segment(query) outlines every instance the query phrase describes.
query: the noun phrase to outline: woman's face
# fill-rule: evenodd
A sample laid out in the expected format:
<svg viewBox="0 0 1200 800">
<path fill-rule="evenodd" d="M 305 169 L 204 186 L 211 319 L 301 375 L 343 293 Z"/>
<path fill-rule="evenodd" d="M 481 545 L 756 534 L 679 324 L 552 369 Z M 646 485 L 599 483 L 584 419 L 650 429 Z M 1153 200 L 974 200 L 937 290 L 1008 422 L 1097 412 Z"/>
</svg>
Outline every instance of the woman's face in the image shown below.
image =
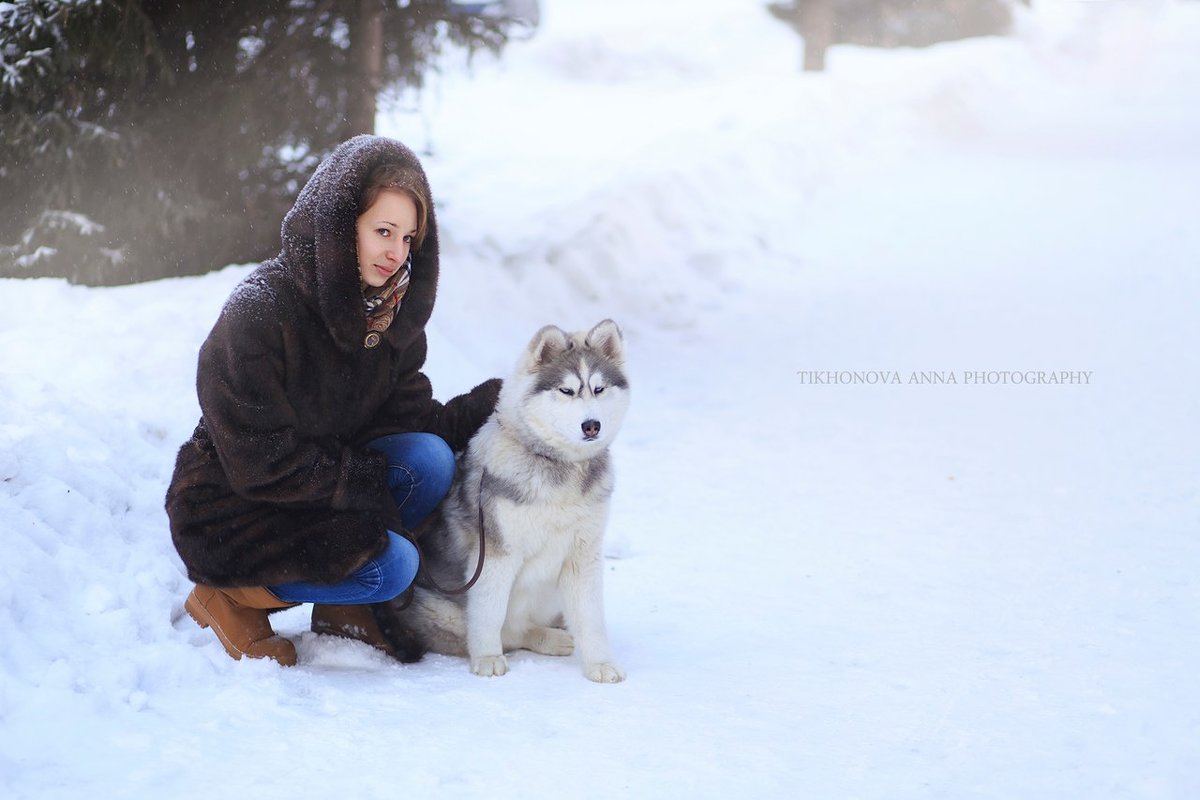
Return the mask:
<svg viewBox="0 0 1200 800">
<path fill-rule="evenodd" d="M 377 195 L 377 199 L 357 220 L 357 253 L 360 276 L 364 284 L 377 288 L 383 286 L 403 265 L 408 257 L 412 240 L 417 231 L 417 208 L 410 196 L 403 192 L 394 190 L 383 190 Z"/>
</svg>

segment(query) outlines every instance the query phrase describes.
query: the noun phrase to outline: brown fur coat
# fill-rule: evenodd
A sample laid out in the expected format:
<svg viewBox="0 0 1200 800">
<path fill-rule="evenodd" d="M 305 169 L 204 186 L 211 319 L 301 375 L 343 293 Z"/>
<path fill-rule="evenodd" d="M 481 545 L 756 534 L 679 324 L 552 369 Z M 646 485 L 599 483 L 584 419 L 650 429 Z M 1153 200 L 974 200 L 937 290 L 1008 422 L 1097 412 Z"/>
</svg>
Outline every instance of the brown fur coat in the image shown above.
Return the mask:
<svg viewBox="0 0 1200 800">
<path fill-rule="evenodd" d="M 200 351 L 197 384 L 202 417 L 191 439 L 182 446 L 165 502 L 174 543 L 193 581 L 218 586 L 266 585 L 302 580 L 333 584 L 386 548 L 386 528 L 399 529 L 398 515 L 385 489 L 385 459 L 364 446 L 372 439 L 392 433 L 422 431 L 437 433 L 459 451 L 493 410 L 500 382 L 491 380 L 444 404 L 434 401 L 429 380 L 420 372 L 426 356 L 425 328 L 434 304 L 438 272 L 438 235 L 432 207 L 423 249 L 413 254 L 412 280 L 396 318 L 378 348 L 364 348 L 366 327 L 356 255 L 355 230 L 361 188 L 374 167 L 388 161 L 420 166 L 412 152 L 396 141 L 360 135 L 337 148 L 312 176 L 283 222 L 282 252 L 256 269 L 234 290 Z"/>
</svg>

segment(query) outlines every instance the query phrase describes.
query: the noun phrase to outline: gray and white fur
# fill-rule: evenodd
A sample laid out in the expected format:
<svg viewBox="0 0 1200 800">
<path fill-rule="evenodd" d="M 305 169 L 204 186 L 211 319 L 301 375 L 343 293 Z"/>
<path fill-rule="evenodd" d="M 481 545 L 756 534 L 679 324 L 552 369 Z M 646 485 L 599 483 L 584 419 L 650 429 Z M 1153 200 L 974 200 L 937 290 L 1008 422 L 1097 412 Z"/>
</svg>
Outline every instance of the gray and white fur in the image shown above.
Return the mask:
<svg viewBox="0 0 1200 800">
<path fill-rule="evenodd" d="M 479 580 L 465 595 L 446 597 L 419 584 L 407 608 L 398 600 L 373 607 L 382 631 L 404 660 L 417 660 L 427 651 L 469 657 L 472 672 L 482 676 L 503 676 L 509 669 L 505 653 L 519 648 L 562 657 L 578 651 L 586 677 L 597 682 L 619 682 L 625 674 L 610 652 L 603 611 L 603 539 L 614 481 L 608 448 L 620 428 L 629 402 L 622 333 L 614 321 L 604 320 L 588 331 L 569 334 L 552 325 L 537 332 L 501 391 L 495 412 L 473 437 L 459 459 L 455 483 L 421 535 L 425 568 L 443 588 L 462 586 L 476 570 L 479 536 L 485 536 L 486 556 Z"/>
</svg>

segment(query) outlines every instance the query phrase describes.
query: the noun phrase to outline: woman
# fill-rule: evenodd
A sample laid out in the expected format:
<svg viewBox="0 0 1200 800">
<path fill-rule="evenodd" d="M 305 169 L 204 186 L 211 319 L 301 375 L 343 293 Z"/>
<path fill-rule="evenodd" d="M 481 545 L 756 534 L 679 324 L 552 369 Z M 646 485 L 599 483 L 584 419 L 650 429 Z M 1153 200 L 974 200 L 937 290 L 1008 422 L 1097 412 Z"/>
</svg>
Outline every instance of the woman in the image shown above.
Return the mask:
<svg viewBox="0 0 1200 800">
<path fill-rule="evenodd" d="M 493 379 L 444 404 L 433 400 L 430 381 L 420 372 L 426 356 L 425 328 L 434 304 L 438 271 L 438 237 L 427 178 L 413 153 L 395 140 L 361 135 L 339 146 L 316 170 L 282 223 L 282 252 L 253 271 L 232 293 L 200 351 L 197 384 L 202 417 L 191 439 L 180 450 L 166 502 L 174 544 L 195 586 L 184 607 L 201 627 L 212 628 L 231 657 L 266 657 L 288 666 L 297 662 L 293 643 L 274 634 L 266 615 L 271 610 L 313 601 L 313 629 L 354 635 L 382 646 L 367 604 L 392 599 L 411 584 L 418 566 L 416 549 L 400 532 L 414 527 L 448 492 L 454 469 L 453 451 L 461 450 L 494 408 L 501 381 Z"/>
</svg>

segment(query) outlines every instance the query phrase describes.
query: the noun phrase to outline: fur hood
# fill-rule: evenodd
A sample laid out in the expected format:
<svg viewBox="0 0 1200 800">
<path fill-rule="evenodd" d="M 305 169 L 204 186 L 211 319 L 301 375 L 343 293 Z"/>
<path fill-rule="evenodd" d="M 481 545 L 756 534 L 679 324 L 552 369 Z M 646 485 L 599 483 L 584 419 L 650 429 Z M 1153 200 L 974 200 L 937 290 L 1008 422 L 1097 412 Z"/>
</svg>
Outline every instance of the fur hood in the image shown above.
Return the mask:
<svg viewBox="0 0 1200 800">
<path fill-rule="evenodd" d="M 384 163 L 400 164 L 418 171 L 429 206 L 426 236 L 420 250 L 413 253 L 411 281 L 397 317 L 384 336 L 397 349 L 404 350 L 425 328 L 434 307 L 439 266 L 437 225 L 427 178 L 416 156 L 403 144 L 384 137 L 361 135 L 342 143 L 322 162 L 298 196 L 282 225 L 282 251 L 274 263 L 292 273 L 292 279 L 318 314 L 340 347 L 349 351 L 361 349 L 366 326 L 356 249 L 356 220 L 365 209 L 358 208 L 363 187 L 374 169 Z"/>
</svg>

